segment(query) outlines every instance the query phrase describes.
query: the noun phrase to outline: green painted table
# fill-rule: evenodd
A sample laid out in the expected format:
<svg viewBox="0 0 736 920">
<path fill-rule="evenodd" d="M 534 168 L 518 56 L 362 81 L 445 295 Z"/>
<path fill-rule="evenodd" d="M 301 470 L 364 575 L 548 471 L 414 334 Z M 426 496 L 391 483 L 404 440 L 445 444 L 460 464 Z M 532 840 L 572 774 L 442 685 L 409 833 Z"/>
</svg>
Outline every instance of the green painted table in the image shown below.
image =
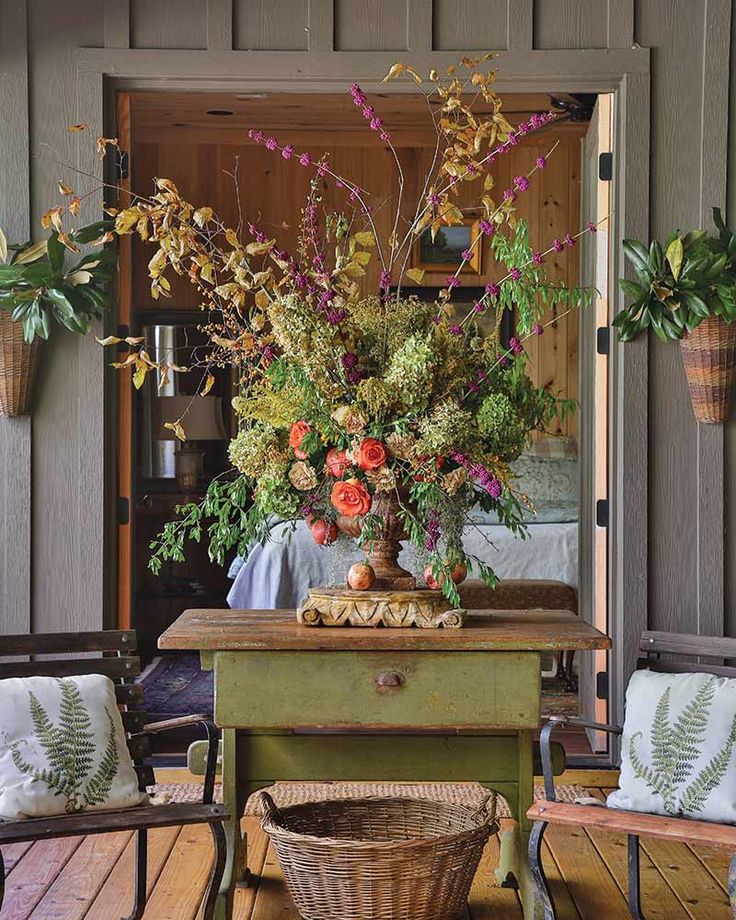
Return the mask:
<svg viewBox="0 0 736 920">
<path fill-rule="evenodd" d="M 526 918 L 534 917 L 534 897 L 525 857 L 529 824 L 525 815 L 533 799 L 533 731 L 539 726 L 541 693 L 540 660 L 543 652 L 608 648 L 611 640 L 567 611 L 473 611 L 463 629 L 314 628 L 297 625 L 292 611 L 188 610 L 159 639 L 160 650 L 199 650 L 203 667 L 215 671 L 215 720 L 222 730 L 222 795 L 232 817 L 227 827 L 228 862 L 216 916 L 230 918 L 234 886 L 246 877 L 247 855 L 239 820 L 249 794 L 276 781 L 477 781 L 505 796 L 517 825 L 502 837 L 499 877 L 508 884 L 518 884 Z M 197 748 L 193 745 L 189 762 L 197 762 Z"/>
</svg>

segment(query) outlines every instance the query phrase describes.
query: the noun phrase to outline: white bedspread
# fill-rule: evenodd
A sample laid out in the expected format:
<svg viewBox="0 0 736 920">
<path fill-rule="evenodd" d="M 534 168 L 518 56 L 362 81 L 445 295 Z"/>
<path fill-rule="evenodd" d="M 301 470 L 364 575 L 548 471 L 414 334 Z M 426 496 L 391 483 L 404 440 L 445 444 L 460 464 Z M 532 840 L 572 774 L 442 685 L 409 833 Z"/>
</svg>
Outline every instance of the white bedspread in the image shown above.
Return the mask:
<svg viewBox="0 0 736 920">
<path fill-rule="evenodd" d="M 251 551 L 247 562 L 236 559 L 229 571 L 234 582 L 227 598 L 230 608 L 245 609 L 293 608 L 300 605 L 310 587 L 335 583 L 343 579 L 351 562 L 364 558 L 362 553 L 342 553 L 316 545 L 306 524 L 301 521 L 287 543 L 288 528 L 280 524 L 274 529 L 272 541 Z M 489 563 L 501 579 L 550 579 L 562 581 L 576 588 L 578 583 L 578 523 L 546 523 L 529 525 L 529 539 L 517 539 L 503 527 L 496 525 L 482 525 L 467 528 L 464 537 L 466 551 Z M 400 562 L 406 568 L 418 575 L 416 558 L 408 548 L 401 555 Z"/>
</svg>

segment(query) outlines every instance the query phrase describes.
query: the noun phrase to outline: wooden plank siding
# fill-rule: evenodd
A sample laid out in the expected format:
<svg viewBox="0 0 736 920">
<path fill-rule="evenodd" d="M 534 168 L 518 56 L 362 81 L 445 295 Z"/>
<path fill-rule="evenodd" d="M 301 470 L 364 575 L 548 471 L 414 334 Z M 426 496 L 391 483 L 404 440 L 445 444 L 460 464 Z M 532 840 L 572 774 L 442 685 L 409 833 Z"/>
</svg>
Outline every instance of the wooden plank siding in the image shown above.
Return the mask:
<svg viewBox="0 0 736 920">
<path fill-rule="evenodd" d="M 66 125 L 84 120 L 101 134 L 105 80 L 127 88 L 205 89 L 236 92 L 286 90 L 338 92 L 354 77 L 373 87 L 392 60 L 409 55 L 416 65 L 444 67 L 483 41 L 501 49 L 499 88 L 518 92 L 616 91 L 617 131 L 625 130 L 627 150 L 617 149 L 615 197 L 627 234 L 666 236 L 673 227 L 692 227 L 709 220 L 709 205 L 726 202 L 730 222 L 736 222 L 736 117 L 736 92 L 723 56 L 735 64 L 733 0 L 519 0 L 451 3 L 444 0 L 401 0 L 368 4 L 347 0 L 211 1 L 206 3 L 76 0 L 57 5 L 37 0 L 0 0 L 1 75 L 7 129 L 0 136 L 0 222 L 15 235 L 25 235 L 53 201 L 62 162 L 101 168 L 85 150 L 90 138 L 69 134 Z M 711 430 L 699 429 L 692 414 L 677 347 L 653 341 L 616 350 L 612 389 L 617 401 L 613 448 L 614 469 L 612 604 L 620 614 L 615 639 L 624 659 L 615 681 L 618 698 L 635 656 L 636 638 L 642 627 L 710 633 L 736 630 L 736 422 Z M 103 610 L 105 526 L 104 495 L 112 461 L 104 450 L 106 361 L 96 343 L 59 333 L 44 351 L 33 420 L 0 424 L 0 631 L 92 628 L 114 621 L 115 610 Z M 613 268 L 623 273 L 618 250 Z"/>
</svg>

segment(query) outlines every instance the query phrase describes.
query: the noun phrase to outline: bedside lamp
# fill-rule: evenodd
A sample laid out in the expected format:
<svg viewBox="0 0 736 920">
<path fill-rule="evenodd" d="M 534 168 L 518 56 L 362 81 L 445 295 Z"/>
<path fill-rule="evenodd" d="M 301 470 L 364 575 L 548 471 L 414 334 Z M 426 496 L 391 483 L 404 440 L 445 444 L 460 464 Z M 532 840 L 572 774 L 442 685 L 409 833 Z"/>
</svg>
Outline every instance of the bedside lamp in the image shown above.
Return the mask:
<svg viewBox="0 0 736 920">
<path fill-rule="evenodd" d="M 175 456 L 175 473 L 177 485 L 180 491 L 187 492 L 195 488 L 202 468 L 203 450 L 196 446 L 196 442 L 208 440 L 223 440 L 226 436 L 225 428 L 222 417 L 220 397 L 212 396 L 159 396 L 154 399 L 155 412 L 152 436 L 154 440 L 172 440 L 177 441 Z M 164 427 L 164 422 L 175 422 L 180 419 L 185 432 L 187 440 L 181 443 L 172 430 Z"/>
</svg>

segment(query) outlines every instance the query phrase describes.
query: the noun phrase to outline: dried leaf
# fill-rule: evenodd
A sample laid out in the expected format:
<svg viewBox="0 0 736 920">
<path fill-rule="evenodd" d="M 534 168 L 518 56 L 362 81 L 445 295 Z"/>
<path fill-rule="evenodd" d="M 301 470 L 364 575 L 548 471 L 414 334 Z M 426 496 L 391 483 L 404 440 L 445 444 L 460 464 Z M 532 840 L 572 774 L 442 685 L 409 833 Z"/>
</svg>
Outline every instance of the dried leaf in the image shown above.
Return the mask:
<svg viewBox="0 0 736 920">
<path fill-rule="evenodd" d="M 423 282 L 425 270 L 420 268 L 407 269 L 406 273 L 407 277 L 419 284 Z"/>
<path fill-rule="evenodd" d="M 212 208 L 208 207 L 203 207 L 196 210 L 193 215 L 193 219 L 195 224 L 200 227 L 204 227 L 205 224 L 212 219 L 214 213 Z"/>
<path fill-rule="evenodd" d="M 128 336 L 123 340 L 130 345 L 134 345 L 142 343 L 144 340 L 144 336 Z"/>
<path fill-rule="evenodd" d="M 95 336 L 97 343 L 103 346 L 107 346 L 116 344 L 121 343 L 122 339 L 114 335 L 110 335 L 102 339 Z"/>
<path fill-rule="evenodd" d="M 267 307 L 270 302 L 268 295 L 264 290 L 259 290 L 255 295 L 255 304 L 258 308 L 263 309 Z"/>
<path fill-rule="evenodd" d="M 411 66 L 405 65 L 405 72 L 411 75 L 417 85 L 421 86 L 423 79 Z"/>
<path fill-rule="evenodd" d="M 200 392 L 200 396 L 204 397 L 209 393 L 213 386 L 215 382 L 215 378 L 212 373 L 208 373 L 204 384 Z"/>
<path fill-rule="evenodd" d="M 75 196 L 70 201 L 69 205 L 69 209 L 72 214 L 76 216 L 79 214 L 80 206 L 80 199 Z"/>
<path fill-rule="evenodd" d="M 16 256 L 14 260 L 15 263 L 24 264 L 35 261 L 45 255 L 47 250 L 47 243 L 46 239 L 33 244 Z"/>
<path fill-rule="evenodd" d="M 8 248 L 7 245 L 7 240 L 1 228 L 0 229 L 0 261 L 4 263 L 7 259 Z"/>
<path fill-rule="evenodd" d="M 105 158 L 107 151 L 107 146 L 111 146 L 118 147 L 118 138 L 107 138 L 103 136 L 97 137 L 96 146 L 99 159 L 101 160 Z"/>
<path fill-rule="evenodd" d="M 63 196 L 67 197 L 73 194 L 73 188 L 64 184 L 60 179 L 58 185 L 59 193 Z"/>
<path fill-rule="evenodd" d="M 356 242 L 365 247 L 373 247 L 376 243 L 374 235 L 372 231 L 366 230 L 368 231 L 359 231 L 353 236 Z"/>
<path fill-rule="evenodd" d="M 86 123 L 80 123 L 68 126 L 68 131 L 73 132 L 80 132 L 85 130 L 90 126 Z"/>
<path fill-rule="evenodd" d="M 392 79 L 400 75 L 404 72 L 406 68 L 403 63 L 396 63 L 392 65 L 389 71 L 383 79 L 382 82 L 387 82 Z"/>
<path fill-rule="evenodd" d="M 273 247 L 275 240 L 269 240 L 271 241 L 257 242 L 253 242 L 247 245 L 245 249 L 246 253 L 251 256 L 264 255 Z"/>
<path fill-rule="evenodd" d="M 178 420 L 174 422 L 165 422 L 163 427 L 168 429 L 174 432 L 175 436 L 182 442 L 186 441 L 186 436 L 183 428 L 181 424 L 181 420 Z"/>
<path fill-rule="evenodd" d="M 88 284 L 92 279 L 92 275 L 90 271 L 84 270 L 79 270 L 66 276 L 66 280 L 74 286 Z"/>
<path fill-rule="evenodd" d="M 353 260 L 363 266 L 368 265 L 371 259 L 372 253 L 365 251 L 356 251 L 353 255 Z"/>
</svg>

